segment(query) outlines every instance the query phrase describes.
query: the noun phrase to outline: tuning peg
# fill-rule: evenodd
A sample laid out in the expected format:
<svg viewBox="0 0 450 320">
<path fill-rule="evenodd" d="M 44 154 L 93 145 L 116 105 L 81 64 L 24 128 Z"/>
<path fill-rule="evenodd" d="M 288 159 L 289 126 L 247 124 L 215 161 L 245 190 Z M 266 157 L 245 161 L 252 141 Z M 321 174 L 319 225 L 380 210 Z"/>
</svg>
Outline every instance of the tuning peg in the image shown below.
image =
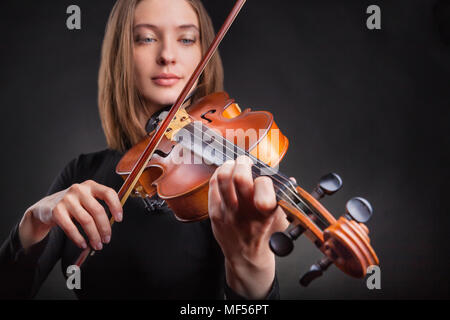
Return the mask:
<svg viewBox="0 0 450 320">
<path fill-rule="evenodd" d="M 373 211 L 371 204 L 365 199 L 360 197 L 356 197 L 349 200 L 346 204 L 346 211 L 345 218 L 352 219 L 358 222 L 363 223 L 367 222 L 371 218 Z"/>
<path fill-rule="evenodd" d="M 325 258 L 321 260 L 315 264 L 312 265 L 309 271 L 304 274 L 300 279 L 299 282 L 302 286 L 306 287 L 307 286 L 314 280 L 319 277 L 323 275 L 323 274 L 333 262 L 329 258 L 325 257 Z"/>
<path fill-rule="evenodd" d="M 311 192 L 311 194 L 316 200 L 320 200 L 322 198 L 326 195 L 331 195 L 338 191 L 342 186 L 343 184 L 342 180 L 338 174 L 334 173 L 329 173 L 329 174 L 322 176 L 318 184 L 315 189 Z"/>
<path fill-rule="evenodd" d="M 275 255 L 279 256 L 285 256 L 292 252 L 294 246 L 292 238 L 284 232 L 275 232 L 271 237 L 269 243 L 270 248 Z"/>
<path fill-rule="evenodd" d="M 305 230 L 302 226 L 298 225 L 289 230 L 284 231 L 286 232 L 275 232 L 271 237 L 269 243 L 270 248 L 276 255 L 281 257 L 286 256 L 292 252 L 294 245 L 293 241 L 297 239 Z"/>
</svg>

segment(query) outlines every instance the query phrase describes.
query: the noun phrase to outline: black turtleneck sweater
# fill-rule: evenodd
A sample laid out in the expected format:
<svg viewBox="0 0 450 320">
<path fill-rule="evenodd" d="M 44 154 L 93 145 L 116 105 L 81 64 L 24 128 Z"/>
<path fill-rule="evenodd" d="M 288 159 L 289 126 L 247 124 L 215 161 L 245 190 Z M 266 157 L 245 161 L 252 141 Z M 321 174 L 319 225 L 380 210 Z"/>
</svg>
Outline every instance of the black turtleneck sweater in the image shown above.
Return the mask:
<svg viewBox="0 0 450 320">
<path fill-rule="evenodd" d="M 153 210 L 147 210 L 142 199 L 130 197 L 125 204 L 123 222 L 114 224 L 112 232 L 111 242 L 89 259 L 81 268 L 81 289 L 73 289 L 79 299 L 215 299 L 242 299 L 226 285 L 223 254 L 213 235 L 209 218 L 199 222 L 185 223 L 179 222 L 167 206 Z M 18 222 L 0 248 L 0 297 L 25 299 L 34 297 L 56 263 L 60 258 L 63 275 L 67 278 L 66 273 L 67 267 L 75 262 L 81 251 L 64 233 L 59 227 L 54 227 L 44 239 L 27 250 L 23 250 L 18 234 Z M 90 179 L 119 191 L 124 179 L 115 173 L 115 167 L 124 154 L 108 149 L 93 153 L 83 154 L 73 160 L 61 171 L 52 184 L 47 194 L 53 194 L 70 186 Z M 275 299 L 280 298 L 276 276 L 267 299 Z"/>
</svg>

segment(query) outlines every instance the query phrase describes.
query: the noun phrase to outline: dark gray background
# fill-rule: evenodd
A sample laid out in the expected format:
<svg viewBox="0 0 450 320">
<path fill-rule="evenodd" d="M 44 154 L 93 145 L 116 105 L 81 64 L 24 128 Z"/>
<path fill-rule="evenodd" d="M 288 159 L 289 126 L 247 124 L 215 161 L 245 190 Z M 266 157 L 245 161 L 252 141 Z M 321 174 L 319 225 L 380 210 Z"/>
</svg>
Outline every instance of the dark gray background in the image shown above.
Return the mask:
<svg viewBox="0 0 450 320">
<path fill-rule="evenodd" d="M 449 298 L 448 203 L 444 200 L 448 193 L 450 66 L 450 46 L 443 41 L 432 9 L 437 1 L 427 0 L 379 1 L 349 0 L 269 1 L 249 0 L 220 47 L 225 69 L 226 90 L 244 107 L 267 110 L 274 113 L 276 121 L 290 141 L 290 148 L 282 164 L 282 171 L 296 178 L 305 189 L 310 190 L 322 174 L 335 170 L 344 178 L 344 189 L 324 202 L 336 216 L 343 213 L 345 202 L 356 195 L 368 198 L 376 211 L 369 225 L 373 245 L 381 261 L 381 290 L 367 290 L 364 280 L 351 279 L 332 266 L 325 276 L 306 289 L 298 286 L 298 276 L 321 256 L 309 241 L 302 238 L 291 256 L 277 260 L 282 299 L 335 298 L 350 299 Z M 5 239 L 14 223 L 18 221 L 26 208 L 44 196 L 54 177 L 67 162 L 79 154 L 100 150 L 106 146 L 97 110 L 97 76 L 101 45 L 106 21 L 114 1 L 9 1 L 1 1 L 1 58 L 0 89 L 2 156 L 0 239 Z M 73 293 L 67 290 L 58 264 L 38 294 L 38 298 L 74 298 Z M 217 28 L 223 21 L 235 1 L 204 0 Z M 82 12 L 82 31 L 69 31 L 66 27 L 66 8 L 71 4 L 80 5 Z M 382 30 L 370 31 L 366 29 L 366 7 L 371 4 L 380 5 L 382 12 Z"/>
</svg>

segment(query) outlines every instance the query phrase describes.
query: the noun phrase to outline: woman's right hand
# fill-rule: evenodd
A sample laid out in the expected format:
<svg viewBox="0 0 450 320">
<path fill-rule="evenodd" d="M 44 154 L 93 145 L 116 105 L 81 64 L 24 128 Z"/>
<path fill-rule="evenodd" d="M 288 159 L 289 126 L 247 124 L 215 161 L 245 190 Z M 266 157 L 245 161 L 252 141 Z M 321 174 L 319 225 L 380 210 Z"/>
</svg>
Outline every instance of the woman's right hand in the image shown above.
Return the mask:
<svg viewBox="0 0 450 320">
<path fill-rule="evenodd" d="M 48 196 L 42 199 L 27 209 L 19 225 L 19 235 L 23 248 L 27 248 L 32 245 L 44 239 L 53 226 L 58 225 L 65 233 L 76 245 L 83 249 L 87 248 L 86 242 L 74 223 L 75 220 L 80 224 L 89 239 L 91 247 L 96 250 L 101 250 L 103 246 L 102 243 L 109 243 L 111 238 L 111 226 L 107 215 L 103 206 L 98 202 L 96 197 L 105 201 L 115 221 L 122 222 L 123 212 L 118 195 L 115 190 L 91 180 L 88 180 L 78 184 L 74 184 L 66 189 Z"/>
</svg>

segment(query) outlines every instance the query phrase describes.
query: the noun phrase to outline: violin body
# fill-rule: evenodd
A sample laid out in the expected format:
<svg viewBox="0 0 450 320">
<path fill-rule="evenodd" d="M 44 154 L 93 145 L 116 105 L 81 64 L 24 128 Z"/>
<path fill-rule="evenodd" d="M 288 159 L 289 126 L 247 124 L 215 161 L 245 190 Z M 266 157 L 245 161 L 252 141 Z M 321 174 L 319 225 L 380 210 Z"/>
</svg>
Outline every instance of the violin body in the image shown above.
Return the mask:
<svg viewBox="0 0 450 320">
<path fill-rule="evenodd" d="M 213 164 L 208 164 L 191 151 L 187 151 L 182 145 L 164 136 L 158 146 L 157 150 L 146 166 L 135 188 L 135 193 L 143 197 L 152 197 L 157 193 L 159 197 L 165 200 L 178 220 L 185 222 L 196 221 L 208 218 L 208 189 L 209 181 L 217 166 Z M 263 111 L 252 111 L 248 109 L 242 112 L 237 104 L 224 92 L 219 92 L 204 97 L 187 109 L 192 122 L 203 123 L 223 137 L 233 133 L 233 143 L 242 147 L 252 155 L 256 157 L 261 156 L 260 160 L 269 165 L 275 165 L 279 163 L 287 151 L 288 145 L 288 139 L 280 133 L 271 113 Z M 120 175 L 125 179 L 132 170 L 138 158 L 142 153 L 152 136 L 153 132 L 129 150 L 122 158 L 116 168 L 116 173 Z M 246 141 L 238 141 L 240 137 L 239 133 L 248 133 Z M 272 137 L 274 132 L 279 133 L 277 138 Z M 188 155 L 180 156 L 181 152 L 188 152 Z M 181 157 L 188 161 L 180 161 Z M 209 138 L 202 135 L 201 139 Z"/>
</svg>

